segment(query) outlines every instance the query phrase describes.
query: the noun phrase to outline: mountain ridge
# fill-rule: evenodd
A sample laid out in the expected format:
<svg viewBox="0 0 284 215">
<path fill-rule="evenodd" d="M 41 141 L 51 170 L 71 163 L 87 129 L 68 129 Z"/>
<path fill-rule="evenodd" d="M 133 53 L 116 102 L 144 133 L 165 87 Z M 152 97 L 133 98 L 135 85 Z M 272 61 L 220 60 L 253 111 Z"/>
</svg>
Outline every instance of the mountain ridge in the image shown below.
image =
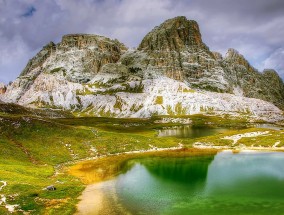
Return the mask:
<svg viewBox="0 0 284 215">
<path fill-rule="evenodd" d="M 219 53 L 210 51 L 208 47 L 203 43 L 197 22 L 181 17 L 177 17 L 166 21 L 148 33 L 141 42 L 137 49 L 131 50 L 117 40 L 112 40 L 102 36 L 86 34 L 76 34 L 64 35 L 61 42 L 57 44 L 51 42 L 46 46 L 33 58 L 29 62 L 19 77 L 11 84 L 0 98 L 5 102 L 10 102 L 33 108 L 46 108 L 67 109 L 80 116 L 143 117 L 149 117 L 153 115 L 183 115 L 212 112 L 221 113 L 252 113 L 252 115 L 269 115 L 273 113 L 280 116 L 284 107 L 284 83 L 274 70 L 265 70 L 262 74 L 253 68 L 245 58 L 234 49 L 229 49 L 224 57 Z"/>
</svg>

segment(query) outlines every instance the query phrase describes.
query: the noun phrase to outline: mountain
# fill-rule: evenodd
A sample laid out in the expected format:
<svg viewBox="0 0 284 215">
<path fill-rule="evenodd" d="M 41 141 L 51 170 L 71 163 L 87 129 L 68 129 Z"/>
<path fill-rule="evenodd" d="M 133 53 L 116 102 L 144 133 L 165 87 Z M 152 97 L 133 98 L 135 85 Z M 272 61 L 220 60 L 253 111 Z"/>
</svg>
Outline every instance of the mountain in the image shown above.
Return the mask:
<svg viewBox="0 0 284 215">
<path fill-rule="evenodd" d="M 47 45 L 33 58 L 29 62 L 21 74 L 12 84 L 8 86 L 5 93 L 0 98 L 5 102 L 10 102 L 33 108 L 48 108 L 70 110 L 77 116 L 141 117 L 149 117 L 153 115 L 187 115 L 200 113 L 242 115 L 248 115 L 259 119 L 276 120 L 282 117 L 284 106 L 284 83 L 274 70 L 267 70 L 262 73 L 253 68 L 245 58 L 234 49 L 229 49 L 224 57 L 219 53 L 210 51 L 208 47 L 203 43 L 198 24 L 192 20 L 188 20 L 184 17 L 177 17 L 166 21 L 146 35 L 137 49 L 129 49 L 117 40 L 112 40 L 102 36 L 83 34 L 75 34 L 63 36 L 62 41 L 55 45 L 52 41 Z"/>
</svg>

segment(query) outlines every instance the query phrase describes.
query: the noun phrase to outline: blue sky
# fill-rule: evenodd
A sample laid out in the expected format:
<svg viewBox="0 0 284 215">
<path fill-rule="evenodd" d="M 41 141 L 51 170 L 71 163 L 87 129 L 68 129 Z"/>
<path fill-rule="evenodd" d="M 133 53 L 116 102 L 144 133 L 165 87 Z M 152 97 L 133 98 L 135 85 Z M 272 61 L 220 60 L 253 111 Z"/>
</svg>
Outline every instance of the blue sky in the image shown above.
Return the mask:
<svg viewBox="0 0 284 215">
<path fill-rule="evenodd" d="M 74 33 L 87 33 L 98 34 L 118 39 L 129 47 L 137 47 L 139 43 L 147 32 L 167 19 L 177 16 L 185 16 L 198 22 L 202 33 L 203 40 L 212 51 L 219 51 L 224 55 L 228 48 L 235 48 L 248 59 L 250 63 L 261 71 L 265 68 L 275 69 L 284 79 L 284 0 L 278 0 L 194 0 L 68 0 L 0 0 L 0 82 L 8 83 L 17 77 L 31 58 L 46 44 L 51 41 L 59 42 L 63 34 Z"/>
</svg>

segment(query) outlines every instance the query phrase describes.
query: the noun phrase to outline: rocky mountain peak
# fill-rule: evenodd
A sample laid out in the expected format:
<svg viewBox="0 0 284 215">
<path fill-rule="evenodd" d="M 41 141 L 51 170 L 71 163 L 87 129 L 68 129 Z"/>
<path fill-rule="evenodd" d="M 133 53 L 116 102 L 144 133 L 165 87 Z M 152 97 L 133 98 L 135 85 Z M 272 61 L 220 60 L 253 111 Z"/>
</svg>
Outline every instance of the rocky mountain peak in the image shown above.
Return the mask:
<svg viewBox="0 0 284 215">
<path fill-rule="evenodd" d="M 232 58 L 232 60 L 240 58 L 244 58 L 243 55 L 242 55 L 236 50 L 232 48 L 229 48 L 225 56 L 225 59 L 231 60 Z"/>
<path fill-rule="evenodd" d="M 225 56 L 225 61 L 226 61 L 232 64 L 240 65 L 245 66 L 246 69 L 248 69 L 252 68 L 249 63 L 245 58 L 243 55 L 242 55 L 236 50 L 232 48 L 229 48 Z"/>
<path fill-rule="evenodd" d="M 223 60 L 223 57 L 221 53 L 217 52 L 212 52 L 213 55 L 215 59 L 216 60 L 220 61 Z"/>
<path fill-rule="evenodd" d="M 95 73 L 106 63 L 113 63 L 118 61 L 120 57 L 127 49 L 125 45 L 121 43 L 117 40 L 113 40 L 103 36 L 88 34 L 71 34 L 67 35 L 63 35 L 61 43 L 55 44 L 52 42 L 48 43 L 37 55 L 30 60 L 20 76 L 30 75 L 35 68 L 42 68 L 44 63 L 52 66 L 51 59 L 57 61 L 61 61 L 58 65 L 66 62 L 65 56 L 77 53 L 78 55 L 73 59 L 80 57 L 80 61 L 82 62 L 81 69 L 83 68 L 88 73 Z M 42 70 L 40 69 L 35 75 L 37 76 Z M 82 49 L 85 53 L 82 57 L 81 51 Z M 97 55 L 98 52 L 103 53 L 98 56 Z M 74 71 L 78 70 L 77 68 L 73 68 Z M 72 61 L 74 66 L 75 66 L 75 61 Z M 85 65 L 87 61 L 90 64 Z M 71 59 L 67 60 L 70 61 Z"/>
<path fill-rule="evenodd" d="M 278 73 L 273 69 L 264 69 L 263 74 L 269 76 L 270 76 L 275 79 L 281 79 Z"/>
<path fill-rule="evenodd" d="M 46 45 L 45 45 L 39 53 L 37 53 L 37 55 L 31 59 L 29 61 L 25 68 L 20 75 L 21 76 L 27 75 L 29 72 L 35 68 L 41 67 L 42 65 L 45 61 L 52 53 L 53 51 L 54 53 L 56 49 L 56 45 L 52 42 L 50 42 Z"/>
<path fill-rule="evenodd" d="M 168 19 L 163 23 L 155 28 L 145 36 L 138 48 L 138 50 L 179 50 L 185 48 L 183 47 L 197 46 L 199 47 L 204 45 L 202 41 L 201 36 L 197 22 L 192 20 L 187 20 L 185 16 L 180 16 L 172 19 Z"/>
<path fill-rule="evenodd" d="M 119 52 L 117 51 L 122 50 L 126 51 L 127 49 L 125 45 L 121 43 L 117 40 L 112 40 L 106 37 L 98 35 L 88 34 L 67 34 L 69 35 L 64 35 L 60 44 L 61 47 L 66 47 L 70 48 L 71 47 L 78 47 L 76 48 L 82 49 L 92 47 L 98 48 L 103 50 L 110 51 Z"/>
<path fill-rule="evenodd" d="M 28 91 L 34 88 L 41 89 L 52 88 L 53 86 L 52 78 L 59 80 L 65 83 L 69 82 L 74 83 L 85 83 L 91 80 L 100 70 L 105 64 L 114 63 L 118 62 L 121 56 L 128 48 L 117 40 L 113 40 L 102 36 L 86 34 L 70 34 L 62 37 L 62 41 L 56 45 L 52 42 L 43 47 L 43 48 L 37 55 L 30 60 L 21 74 L 7 89 L 5 94 L 7 102 L 17 102 Z M 51 78 L 46 78 L 50 76 Z"/>
</svg>

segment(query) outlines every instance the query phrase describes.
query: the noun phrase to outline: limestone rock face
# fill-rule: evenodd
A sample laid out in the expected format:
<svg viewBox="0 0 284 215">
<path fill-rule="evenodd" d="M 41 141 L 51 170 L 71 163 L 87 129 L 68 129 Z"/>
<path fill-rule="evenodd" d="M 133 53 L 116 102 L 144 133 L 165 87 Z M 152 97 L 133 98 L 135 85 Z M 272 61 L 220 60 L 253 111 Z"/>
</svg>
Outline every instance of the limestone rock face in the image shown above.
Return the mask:
<svg viewBox="0 0 284 215">
<path fill-rule="evenodd" d="M 111 40 L 107 38 L 100 36 L 96 35 L 77 34 L 67 35 L 63 36 L 62 41 L 57 48 L 62 51 L 67 53 L 66 59 L 70 51 L 75 51 L 82 55 L 80 59 L 74 59 L 73 64 L 75 64 L 75 61 L 81 61 L 81 65 L 79 64 L 72 70 L 81 70 L 82 74 L 81 73 L 82 77 L 79 77 L 76 81 L 76 76 L 74 80 L 73 74 L 69 78 L 75 82 L 79 81 L 83 82 L 90 81 L 85 78 L 92 78 L 94 74 L 95 74 L 100 70 L 102 66 L 108 63 L 114 63 L 119 60 L 122 53 L 128 49 L 125 46 L 117 40 Z M 70 50 L 70 47 L 74 48 Z"/>
<path fill-rule="evenodd" d="M 162 75 L 176 80 L 187 81 L 193 87 L 197 87 L 201 89 L 207 89 L 219 92 L 224 92 L 230 86 L 223 77 L 225 76 L 224 71 L 218 61 L 216 61 L 215 56 L 210 52 L 208 47 L 202 42 L 202 40 L 198 24 L 192 20 L 188 20 L 184 17 L 177 17 L 166 21 L 159 26 L 154 28 L 151 32 L 146 35 L 136 51 L 122 56 L 121 62 L 130 68 L 146 71 L 145 74 L 152 76 Z"/>
<path fill-rule="evenodd" d="M 138 48 L 138 50 L 151 51 L 178 51 L 185 48 L 189 47 L 193 48 L 196 47 L 196 48 L 200 47 L 205 48 L 206 46 L 202 41 L 201 36 L 197 22 L 191 20 L 187 20 L 186 17 L 175 17 L 177 18 L 170 19 L 166 21 L 159 26 L 154 28 L 152 31 L 145 36 Z"/>
<path fill-rule="evenodd" d="M 253 70 L 253 69 L 250 65 L 248 61 L 245 59 L 243 55 L 239 54 L 239 52 L 238 51 L 231 48 L 227 50 L 227 52 L 224 60 L 230 64 L 233 65 L 238 65 L 243 66 L 248 70 Z"/>
<path fill-rule="evenodd" d="M 0 95 L 4 94 L 6 92 L 6 88 L 7 89 L 5 84 L 1 83 L 0 84 Z"/>
<path fill-rule="evenodd" d="M 283 113 L 279 108 L 284 109 L 284 83 L 274 70 L 267 70 L 261 73 L 251 66 L 247 60 L 236 50 L 230 48 L 224 57 L 219 53 L 210 51 L 208 47 L 203 43 L 198 24 L 192 20 L 188 20 L 184 17 L 177 17 L 166 21 L 146 35 L 137 49 L 128 49 L 118 41 L 95 35 L 75 34 L 63 36 L 62 40 L 59 44 L 50 43 L 41 50 L 35 57 L 31 59 L 22 73 L 12 84 L 7 87 L 7 91 L 0 98 L 5 102 L 13 102 L 24 106 L 36 108 L 66 109 L 72 111 L 74 115 L 81 116 L 136 117 L 150 117 L 154 115 L 187 115 L 200 113 L 213 114 L 249 115 L 254 118 L 275 121 L 283 118 Z"/>
<path fill-rule="evenodd" d="M 226 75 L 224 77 L 230 84 L 230 88 L 228 88 L 226 92 L 233 93 L 237 91 L 241 91 L 242 95 L 248 97 L 253 98 L 257 98 L 271 102 L 279 107 L 279 108 L 284 109 L 284 93 L 283 89 L 284 85 L 282 80 L 276 72 L 272 70 L 266 70 L 262 73 L 253 68 L 245 58 L 234 49 L 229 49 L 224 59 L 219 61 Z"/>
<path fill-rule="evenodd" d="M 85 83 L 91 80 L 105 64 L 117 62 L 121 56 L 127 49 L 123 44 L 116 40 L 112 40 L 103 36 L 82 34 L 74 34 L 72 35 L 67 35 L 63 36 L 62 40 L 58 45 L 51 42 L 47 45 L 33 58 L 29 61 L 26 67 L 18 78 L 9 86 L 5 95 L 5 99 L 9 102 L 19 102 L 22 96 L 23 97 L 35 83 L 38 83 L 37 78 L 46 82 L 50 82 L 42 77 L 52 75 L 59 78 L 58 80 L 64 79 L 66 81 L 73 83 Z M 48 86 L 50 83 L 44 83 L 43 86 Z"/>
<path fill-rule="evenodd" d="M 213 54 L 216 61 L 222 61 L 223 59 L 223 57 L 221 53 L 217 52 L 212 52 L 212 54 Z"/>
</svg>

